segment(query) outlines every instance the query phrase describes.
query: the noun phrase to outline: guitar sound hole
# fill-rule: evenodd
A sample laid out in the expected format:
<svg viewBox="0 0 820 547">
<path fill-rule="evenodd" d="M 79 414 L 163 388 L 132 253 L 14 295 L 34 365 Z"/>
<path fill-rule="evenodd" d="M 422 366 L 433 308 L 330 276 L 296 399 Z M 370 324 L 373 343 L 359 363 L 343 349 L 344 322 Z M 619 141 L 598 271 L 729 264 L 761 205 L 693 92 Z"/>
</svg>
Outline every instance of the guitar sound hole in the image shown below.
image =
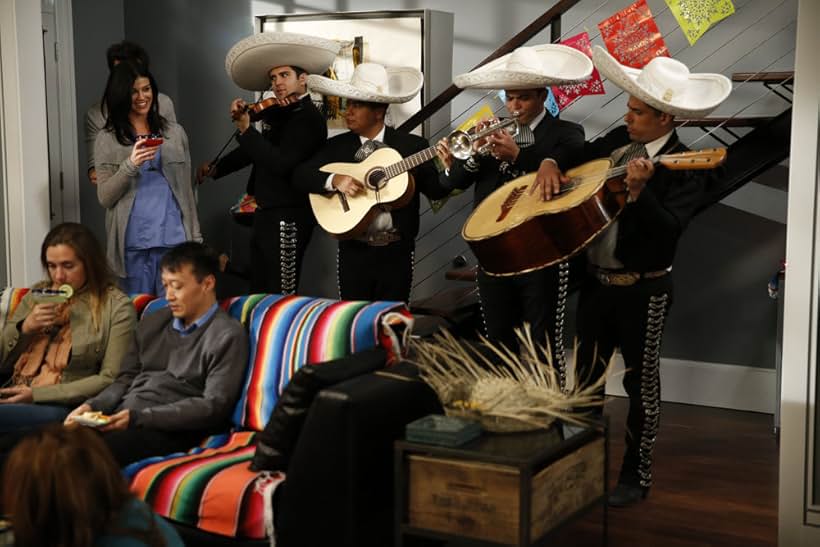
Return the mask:
<svg viewBox="0 0 820 547">
<path fill-rule="evenodd" d="M 384 187 L 387 181 L 386 174 L 382 168 L 376 168 L 367 173 L 366 182 L 367 186 L 374 190 L 379 190 Z"/>
</svg>

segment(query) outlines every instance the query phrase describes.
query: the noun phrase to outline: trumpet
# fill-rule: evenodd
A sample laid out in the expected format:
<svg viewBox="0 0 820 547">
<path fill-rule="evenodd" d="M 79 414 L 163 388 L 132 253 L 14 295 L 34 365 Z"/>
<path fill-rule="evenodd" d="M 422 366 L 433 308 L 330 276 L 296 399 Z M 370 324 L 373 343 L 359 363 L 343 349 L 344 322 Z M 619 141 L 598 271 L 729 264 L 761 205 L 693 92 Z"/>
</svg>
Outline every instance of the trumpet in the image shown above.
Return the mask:
<svg viewBox="0 0 820 547">
<path fill-rule="evenodd" d="M 508 131 L 513 138 L 518 132 L 518 123 L 517 119 L 518 113 L 513 113 L 512 117 L 498 121 L 481 130 L 471 134 L 465 131 L 457 130 L 449 134 L 447 138 L 447 142 L 451 155 L 456 158 L 462 160 L 466 160 L 474 154 L 473 145 L 475 141 L 485 137 L 490 134 L 506 128 L 512 126 Z M 490 152 L 490 148 L 489 144 L 485 144 L 475 151 L 481 155 L 485 155 Z"/>
</svg>

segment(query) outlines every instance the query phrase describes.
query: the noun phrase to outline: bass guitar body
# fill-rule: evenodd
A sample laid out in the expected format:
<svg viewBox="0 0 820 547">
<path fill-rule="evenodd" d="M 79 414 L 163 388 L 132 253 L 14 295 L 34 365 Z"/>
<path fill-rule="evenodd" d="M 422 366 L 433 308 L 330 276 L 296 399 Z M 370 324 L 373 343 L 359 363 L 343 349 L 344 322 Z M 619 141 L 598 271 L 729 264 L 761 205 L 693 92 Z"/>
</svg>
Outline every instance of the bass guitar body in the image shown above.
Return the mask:
<svg viewBox="0 0 820 547">
<path fill-rule="evenodd" d="M 390 166 L 402 160 L 401 156 L 396 150 L 385 147 L 376 150 L 361 163 L 332 163 L 324 165 L 319 171 L 335 174 L 347 175 L 363 183 L 365 191 L 354 197 L 349 197 L 337 192 L 309 195 L 310 204 L 319 225 L 332 236 L 341 239 L 353 238 L 361 235 L 382 207 L 391 208 L 399 208 L 407 204 L 414 194 L 414 184 L 411 176 L 405 171 L 391 177 Z"/>
<path fill-rule="evenodd" d="M 486 273 L 497 276 L 515 275 L 543 268 L 562 261 L 580 251 L 613 221 L 624 207 L 627 195 L 623 177 L 609 177 L 610 160 L 605 158 L 589 162 L 566 172 L 567 177 L 581 179 L 584 183 L 553 197 L 550 201 L 543 201 L 537 192 L 529 193 L 537 176 L 534 172 L 506 183 L 484 199 L 468 218 L 462 230 L 462 236 L 468 243 Z"/>
</svg>

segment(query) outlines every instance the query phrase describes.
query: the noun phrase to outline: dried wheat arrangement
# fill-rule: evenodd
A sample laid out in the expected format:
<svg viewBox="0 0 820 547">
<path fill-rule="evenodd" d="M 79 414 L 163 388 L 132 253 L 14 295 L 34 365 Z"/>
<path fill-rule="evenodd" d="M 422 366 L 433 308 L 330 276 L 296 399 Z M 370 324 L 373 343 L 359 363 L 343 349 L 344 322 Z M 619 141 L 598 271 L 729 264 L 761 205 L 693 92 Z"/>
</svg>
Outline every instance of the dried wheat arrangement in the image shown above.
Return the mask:
<svg viewBox="0 0 820 547">
<path fill-rule="evenodd" d="M 558 377 L 551 363 L 551 353 L 535 344 L 527 326 L 515 331 L 519 339 L 520 352 L 513 351 L 501 345 L 495 345 L 482 336 L 481 343 L 497 358 L 497 362 L 455 338 L 447 330 L 442 330 L 431 339 L 414 341 L 411 353 L 423 379 L 437 394 L 448 415 L 453 415 L 479 421 L 485 430 L 499 432 L 523 431 L 549 427 L 555 419 L 582 425 L 589 419 L 589 410 L 603 404 L 603 389 L 608 373 L 592 382 L 576 381 L 573 387 L 562 390 Z"/>
</svg>

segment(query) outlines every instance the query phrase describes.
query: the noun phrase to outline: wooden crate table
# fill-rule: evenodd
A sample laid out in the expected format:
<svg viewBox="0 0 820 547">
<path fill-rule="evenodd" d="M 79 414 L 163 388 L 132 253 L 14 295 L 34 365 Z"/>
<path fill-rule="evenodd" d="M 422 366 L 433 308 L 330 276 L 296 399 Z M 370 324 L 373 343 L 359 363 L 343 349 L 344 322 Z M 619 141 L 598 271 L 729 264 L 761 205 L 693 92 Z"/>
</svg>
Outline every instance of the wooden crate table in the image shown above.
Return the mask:
<svg viewBox="0 0 820 547">
<path fill-rule="evenodd" d="M 525 433 L 505 434 L 483 433 L 481 437 L 454 448 L 397 440 L 394 451 L 395 493 L 395 546 L 403 546 L 406 536 L 418 536 L 443 540 L 473 540 L 474 545 L 513 546 L 547 545 L 551 532 L 567 521 L 601 504 L 603 508 L 602 543 L 606 544 L 606 485 L 607 445 L 605 427 L 581 428 L 556 423 L 551 429 Z"/>
</svg>

